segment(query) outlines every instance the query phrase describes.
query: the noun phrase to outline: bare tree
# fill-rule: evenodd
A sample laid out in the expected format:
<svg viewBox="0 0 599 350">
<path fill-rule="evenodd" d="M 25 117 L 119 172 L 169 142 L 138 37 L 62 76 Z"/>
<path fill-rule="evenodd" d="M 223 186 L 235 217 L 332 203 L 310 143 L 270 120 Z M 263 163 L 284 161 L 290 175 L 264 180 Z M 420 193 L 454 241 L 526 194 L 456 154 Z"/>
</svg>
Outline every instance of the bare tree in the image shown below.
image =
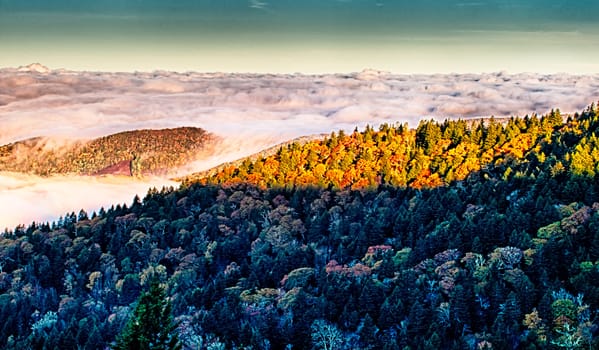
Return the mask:
<svg viewBox="0 0 599 350">
<path fill-rule="evenodd" d="M 312 339 L 315 349 L 332 350 L 341 349 L 343 341 L 343 335 L 339 329 L 334 325 L 324 320 L 318 320 L 314 321 L 311 327 L 312 331 Z"/>
</svg>

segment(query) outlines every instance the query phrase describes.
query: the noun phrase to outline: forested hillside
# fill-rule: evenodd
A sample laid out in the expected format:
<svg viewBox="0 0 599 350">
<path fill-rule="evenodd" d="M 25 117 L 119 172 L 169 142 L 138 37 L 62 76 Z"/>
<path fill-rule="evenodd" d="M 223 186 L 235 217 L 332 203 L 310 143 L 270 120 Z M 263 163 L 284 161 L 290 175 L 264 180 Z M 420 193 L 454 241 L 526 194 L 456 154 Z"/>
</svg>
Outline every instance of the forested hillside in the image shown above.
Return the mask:
<svg viewBox="0 0 599 350">
<path fill-rule="evenodd" d="M 353 189 L 374 188 L 381 184 L 403 187 L 407 186 L 418 189 L 434 187 L 465 179 L 469 174 L 491 167 L 505 167 L 508 177 L 514 169 L 506 170 L 513 160 L 521 160 L 533 147 L 540 146 L 544 140 L 550 138 L 554 129 L 562 126 L 563 120 L 559 109 L 540 118 L 535 115 L 524 118 L 513 118 L 501 123 L 492 118 L 469 122 L 462 120 L 440 123 L 430 120 L 421 122 L 416 130 L 411 130 L 405 125 L 392 126 L 385 124 L 376 131 L 368 126 L 364 132 L 355 131 L 349 136 L 343 132 L 333 133 L 328 138 L 301 144 L 297 142 L 281 148 L 277 154 L 252 161 L 248 160 L 239 165 L 231 165 L 208 177 L 191 175 L 183 182 L 192 183 L 228 184 L 242 182 L 254 184 L 262 188 L 274 186 L 290 188 L 298 186 L 315 185 L 337 189 Z M 572 123 L 564 129 L 577 128 L 577 123 Z"/>
<path fill-rule="evenodd" d="M 39 175 L 68 174 L 91 175 L 113 174 L 133 176 L 171 173 L 178 168 L 193 161 L 197 160 L 198 154 L 214 137 L 200 128 L 185 127 L 181 128 L 156 130 L 138 130 L 119 133 L 88 141 L 61 144 L 47 138 L 37 138 L 11 144 L 0 147 L 0 171 L 9 171 L 31 173 Z"/>
<path fill-rule="evenodd" d="M 599 111 L 594 105 L 564 122 L 558 110 L 542 117 L 514 118 L 503 124 L 491 120 L 470 124 L 463 121 L 422 122 L 416 130 L 387 125 L 347 135 L 338 132 L 325 140 L 284 147 L 277 155 L 231 167 L 205 180 L 189 180 L 179 189 L 151 190 L 143 200 L 137 198 L 128 206 L 117 206 L 95 213 L 70 213 L 54 224 L 36 224 L 5 233 L 0 240 L 0 347 L 10 349 L 101 349 L 116 340 L 136 307 L 135 300 L 157 280 L 166 290 L 183 349 L 598 349 L 599 267 Z"/>
</svg>

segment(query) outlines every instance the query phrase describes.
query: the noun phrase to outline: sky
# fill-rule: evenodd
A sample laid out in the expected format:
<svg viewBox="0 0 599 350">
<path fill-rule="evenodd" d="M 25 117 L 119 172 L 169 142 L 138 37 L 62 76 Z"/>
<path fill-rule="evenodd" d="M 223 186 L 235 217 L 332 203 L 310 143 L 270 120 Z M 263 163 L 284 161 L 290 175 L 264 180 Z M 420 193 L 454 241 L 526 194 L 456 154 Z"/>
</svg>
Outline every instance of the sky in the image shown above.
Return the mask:
<svg viewBox="0 0 599 350">
<path fill-rule="evenodd" d="M 0 67 L 13 67 L 39 62 L 51 68 L 97 71 L 151 71 L 156 70 L 212 72 L 301 73 L 334 73 L 355 72 L 367 68 L 379 69 L 401 74 L 417 73 L 520 72 L 559 73 L 599 73 L 599 23 L 596 19 L 599 2 L 594 0 L 340 0 L 160 0 L 27 0 L 0 0 Z"/>
</svg>

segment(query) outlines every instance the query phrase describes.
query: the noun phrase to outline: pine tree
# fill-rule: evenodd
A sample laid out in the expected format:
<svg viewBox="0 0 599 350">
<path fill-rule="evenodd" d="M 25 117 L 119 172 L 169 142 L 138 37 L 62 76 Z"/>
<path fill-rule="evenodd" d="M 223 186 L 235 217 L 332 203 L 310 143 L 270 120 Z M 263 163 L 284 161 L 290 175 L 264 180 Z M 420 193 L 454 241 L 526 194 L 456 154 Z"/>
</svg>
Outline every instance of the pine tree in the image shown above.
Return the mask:
<svg viewBox="0 0 599 350">
<path fill-rule="evenodd" d="M 138 300 L 138 303 L 131 318 L 120 335 L 117 338 L 116 343 L 113 347 L 114 350 L 128 350 L 132 349 L 141 350 L 178 350 L 182 347 L 175 332 L 176 325 L 171 314 L 171 304 L 166 298 L 166 292 L 160 285 L 158 281 L 153 281 L 148 292 L 143 293 Z"/>
</svg>

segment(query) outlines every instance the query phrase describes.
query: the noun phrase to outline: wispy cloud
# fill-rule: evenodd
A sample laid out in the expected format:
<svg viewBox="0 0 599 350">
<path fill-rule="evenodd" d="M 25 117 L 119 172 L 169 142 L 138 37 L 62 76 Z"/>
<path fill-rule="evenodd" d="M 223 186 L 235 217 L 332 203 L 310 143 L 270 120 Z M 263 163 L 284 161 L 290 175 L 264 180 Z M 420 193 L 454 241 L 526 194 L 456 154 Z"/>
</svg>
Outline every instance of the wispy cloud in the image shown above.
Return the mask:
<svg viewBox="0 0 599 350">
<path fill-rule="evenodd" d="M 262 1 L 256 0 L 250 0 L 249 5 L 250 8 L 259 9 L 265 9 L 268 5 L 268 3 Z"/>
<path fill-rule="evenodd" d="M 456 7 L 478 7 L 487 5 L 487 3 L 483 2 L 460 2 L 455 4 Z"/>
</svg>

